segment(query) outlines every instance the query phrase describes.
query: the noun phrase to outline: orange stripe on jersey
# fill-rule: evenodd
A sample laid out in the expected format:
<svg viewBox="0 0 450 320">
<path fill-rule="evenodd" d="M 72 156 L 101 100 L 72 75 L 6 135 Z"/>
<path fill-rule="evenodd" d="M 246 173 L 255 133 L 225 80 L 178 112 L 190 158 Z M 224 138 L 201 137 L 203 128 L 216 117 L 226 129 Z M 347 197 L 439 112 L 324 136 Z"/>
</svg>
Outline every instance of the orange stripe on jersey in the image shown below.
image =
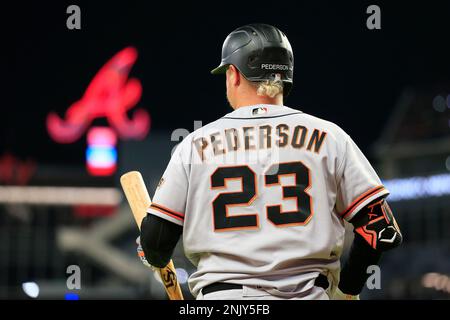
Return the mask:
<svg viewBox="0 0 450 320">
<path fill-rule="evenodd" d="M 168 215 L 181 221 L 185 220 L 184 219 L 184 214 L 171 210 L 160 205 L 153 203 L 150 206 L 150 208 L 154 209 L 162 213 L 164 213 Z"/>
<path fill-rule="evenodd" d="M 177 216 L 170 214 L 172 213 L 167 212 L 164 210 L 152 206 L 151 208 L 162 213 L 167 215 L 180 221 L 183 221 L 184 219 Z"/>
<path fill-rule="evenodd" d="M 339 215 L 343 218 L 345 218 L 353 212 L 357 206 L 368 198 L 384 190 L 385 190 L 384 186 L 378 186 L 376 187 L 371 189 L 364 193 L 351 203 L 349 207 L 343 212 Z"/>
</svg>

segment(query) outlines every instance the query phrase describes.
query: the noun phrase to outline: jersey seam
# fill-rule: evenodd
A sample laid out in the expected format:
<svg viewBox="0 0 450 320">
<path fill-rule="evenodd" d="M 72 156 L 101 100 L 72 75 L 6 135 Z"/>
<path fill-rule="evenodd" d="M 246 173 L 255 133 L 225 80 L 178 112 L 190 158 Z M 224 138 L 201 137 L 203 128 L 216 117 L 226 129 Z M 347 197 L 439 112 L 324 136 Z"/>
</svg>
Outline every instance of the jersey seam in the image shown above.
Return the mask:
<svg viewBox="0 0 450 320">
<path fill-rule="evenodd" d="M 343 155 L 344 153 L 344 155 L 339 165 L 338 166 L 336 173 L 337 175 L 337 184 L 339 185 L 342 179 L 343 170 L 343 166 L 346 159 L 347 151 L 347 143 L 345 143 L 345 149 Z"/>
</svg>

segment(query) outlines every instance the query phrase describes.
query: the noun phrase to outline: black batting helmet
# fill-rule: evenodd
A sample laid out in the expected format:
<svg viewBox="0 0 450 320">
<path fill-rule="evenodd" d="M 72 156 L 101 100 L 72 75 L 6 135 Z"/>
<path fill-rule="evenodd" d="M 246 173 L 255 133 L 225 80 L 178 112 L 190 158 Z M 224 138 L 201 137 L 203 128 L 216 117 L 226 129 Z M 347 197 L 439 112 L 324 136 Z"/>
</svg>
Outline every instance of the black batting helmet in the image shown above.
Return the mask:
<svg viewBox="0 0 450 320">
<path fill-rule="evenodd" d="M 248 24 L 237 29 L 230 33 L 223 43 L 222 52 L 222 60 L 219 66 L 211 71 L 212 74 L 221 74 L 225 73 L 229 65 L 234 65 L 247 80 L 254 82 L 276 79 L 277 73 L 282 80 L 284 87 L 284 95 L 287 96 L 293 84 L 293 70 L 294 62 L 292 48 L 285 34 L 277 28 L 273 26 L 265 24 Z"/>
</svg>

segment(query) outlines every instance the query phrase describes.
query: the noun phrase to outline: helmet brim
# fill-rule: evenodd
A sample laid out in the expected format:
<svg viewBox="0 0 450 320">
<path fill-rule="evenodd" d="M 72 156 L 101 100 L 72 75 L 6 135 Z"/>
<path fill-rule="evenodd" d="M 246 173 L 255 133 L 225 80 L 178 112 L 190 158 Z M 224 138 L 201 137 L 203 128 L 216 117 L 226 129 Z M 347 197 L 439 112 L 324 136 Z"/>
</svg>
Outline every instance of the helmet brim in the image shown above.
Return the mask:
<svg viewBox="0 0 450 320">
<path fill-rule="evenodd" d="M 225 74 L 227 70 L 229 65 L 227 64 L 222 64 L 215 68 L 216 69 L 211 70 L 211 74 L 215 75 L 224 74 Z"/>
</svg>

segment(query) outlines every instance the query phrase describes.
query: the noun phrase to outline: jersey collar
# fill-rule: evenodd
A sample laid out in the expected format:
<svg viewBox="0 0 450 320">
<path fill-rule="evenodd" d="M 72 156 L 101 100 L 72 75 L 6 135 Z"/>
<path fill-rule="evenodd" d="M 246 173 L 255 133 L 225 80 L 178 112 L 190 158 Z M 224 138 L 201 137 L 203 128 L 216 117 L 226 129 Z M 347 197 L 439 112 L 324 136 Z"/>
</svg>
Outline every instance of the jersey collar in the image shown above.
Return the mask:
<svg viewBox="0 0 450 320">
<path fill-rule="evenodd" d="M 257 104 L 253 105 L 241 107 L 226 115 L 223 117 L 228 119 L 237 118 L 247 119 L 252 118 L 262 118 L 283 115 L 287 113 L 301 113 L 301 111 L 295 110 L 285 106 L 266 104 Z"/>
</svg>

